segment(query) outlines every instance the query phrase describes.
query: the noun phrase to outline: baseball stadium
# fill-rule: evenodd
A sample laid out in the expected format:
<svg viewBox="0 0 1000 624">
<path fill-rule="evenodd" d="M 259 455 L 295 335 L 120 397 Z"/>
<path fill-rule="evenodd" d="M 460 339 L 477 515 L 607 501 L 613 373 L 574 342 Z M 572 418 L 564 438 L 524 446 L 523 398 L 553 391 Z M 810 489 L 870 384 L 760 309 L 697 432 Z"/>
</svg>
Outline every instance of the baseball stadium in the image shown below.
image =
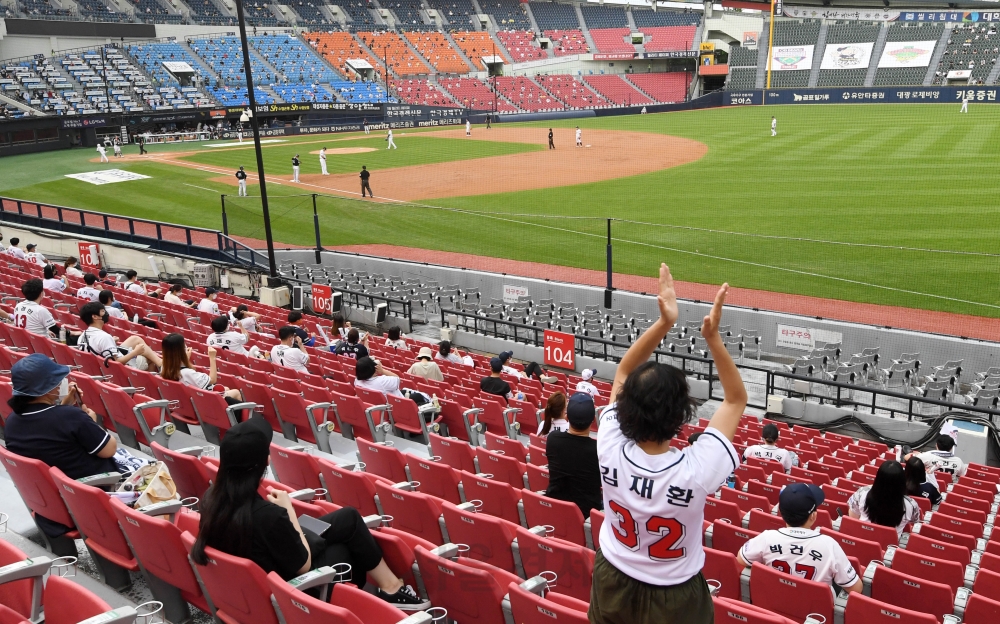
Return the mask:
<svg viewBox="0 0 1000 624">
<path fill-rule="evenodd" d="M 0 623 L 266 624 L 385 623 L 995 624 L 1000 621 L 1000 534 L 993 531 L 1000 498 L 1000 180 L 1000 13 L 995 2 L 922 0 L 596 0 L 0 0 L 0 400 Z"/>
</svg>

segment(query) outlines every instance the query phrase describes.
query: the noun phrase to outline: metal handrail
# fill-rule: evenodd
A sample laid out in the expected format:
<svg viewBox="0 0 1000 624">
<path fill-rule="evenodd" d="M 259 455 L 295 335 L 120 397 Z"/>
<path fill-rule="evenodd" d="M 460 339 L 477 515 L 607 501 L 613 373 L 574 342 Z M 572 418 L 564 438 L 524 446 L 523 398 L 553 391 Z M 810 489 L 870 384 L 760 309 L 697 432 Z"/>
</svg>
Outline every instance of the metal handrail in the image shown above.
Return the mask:
<svg viewBox="0 0 1000 624">
<path fill-rule="evenodd" d="M 379 301 L 389 303 L 389 308 L 387 312 L 398 316 L 392 306 L 392 304 L 396 304 L 402 308 L 403 312 L 402 317 L 412 322 L 412 301 L 408 298 L 399 298 L 340 287 L 330 287 L 336 292 L 353 296 L 347 301 L 353 301 L 356 305 L 361 298 L 365 298 Z M 306 286 L 311 286 L 314 282 L 295 276 L 290 276 L 284 273 L 279 268 L 279 273 L 282 279 L 292 282 L 296 282 Z M 319 285 L 328 285 L 321 282 L 315 282 Z M 363 307 L 358 304 L 353 307 Z M 374 309 L 374 305 L 369 306 Z"/>
</svg>

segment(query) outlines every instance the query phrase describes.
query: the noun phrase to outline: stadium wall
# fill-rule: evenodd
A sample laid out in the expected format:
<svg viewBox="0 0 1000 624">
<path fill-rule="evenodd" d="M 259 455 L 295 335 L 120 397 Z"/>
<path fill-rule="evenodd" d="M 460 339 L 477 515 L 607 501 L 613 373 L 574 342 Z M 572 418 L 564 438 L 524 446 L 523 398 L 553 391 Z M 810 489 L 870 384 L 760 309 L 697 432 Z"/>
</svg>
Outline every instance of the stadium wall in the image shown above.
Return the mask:
<svg viewBox="0 0 1000 624">
<path fill-rule="evenodd" d="M 894 104 L 949 103 L 961 103 L 963 94 L 968 94 L 971 103 L 984 103 L 991 104 L 1000 103 L 1000 85 L 986 85 L 984 86 L 952 86 L 930 87 L 924 86 L 868 87 L 796 88 L 761 90 L 726 91 L 722 106 L 756 105 L 821 104 L 871 104 L 890 103 Z"/>
</svg>

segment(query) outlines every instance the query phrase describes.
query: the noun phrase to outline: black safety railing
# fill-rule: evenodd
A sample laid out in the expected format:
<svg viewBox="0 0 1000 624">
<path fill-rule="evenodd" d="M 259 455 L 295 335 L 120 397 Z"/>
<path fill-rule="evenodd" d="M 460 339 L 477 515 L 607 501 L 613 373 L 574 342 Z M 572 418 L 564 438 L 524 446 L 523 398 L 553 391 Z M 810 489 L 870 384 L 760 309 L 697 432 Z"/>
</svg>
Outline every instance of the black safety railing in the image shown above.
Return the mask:
<svg viewBox="0 0 1000 624">
<path fill-rule="evenodd" d="M 986 418 L 1000 426 L 1000 409 L 966 404 L 963 395 L 954 395 L 962 398 L 962 403 L 942 400 L 865 385 L 847 383 L 816 376 L 805 376 L 764 366 L 748 364 L 737 359 L 737 366 L 746 385 L 760 391 L 750 393 L 749 407 L 767 410 L 767 396 L 781 396 L 804 399 L 818 399 L 818 403 L 913 421 L 936 417 L 945 411 L 958 410 Z M 545 327 L 492 318 L 473 312 L 441 308 L 442 327 L 452 327 L 451 317 L 455 317 L 455 329 L 481 335 L 514 341 L 538 347 L 543 347 Z M 656 349 L 651 357 L 656 361 L 675 365 L 691 378 L 708 381 L 708 398 L 722 400 L 721 386 L 716 388 L 717 375 L 713 360 L 688 352 Z M 611 361 L 619 361 L 631 344 L 593 336 L 573 334 L 576 354 Z M 762 395 L 763 401 L 756 400 Z"/>
<path fill-rule="evenodd" d="M 379 303 L 386 303 L 388 314 L 404 318 L 413 324 L 412 301 L 404 297 L 393 297 L 388 295 L 335 286 L 331 286 L 332 291 L 341 293 L 343 297 L 342 305 L 367 310 L 374 310 Z M 279 273 L 282 279 L 292 283 L 296 283 L 307 289 L 311 288 L 313 282 L 279 269 Z M 321 281 L 316 284 L 327 285 Z M 306 289 L 304 293 L 310 293 Z"/>
<path fill-rule="evenodd" d="M 268 269 L 267 257 L 253 248 L 218 231 L 143 219 L 5 197 L 0 197 L 0 222 L 43 229 L 79 236 L 86 239 L 98 239 L 131 243 L 166 254 L 249 268 Z"/>
</svg>

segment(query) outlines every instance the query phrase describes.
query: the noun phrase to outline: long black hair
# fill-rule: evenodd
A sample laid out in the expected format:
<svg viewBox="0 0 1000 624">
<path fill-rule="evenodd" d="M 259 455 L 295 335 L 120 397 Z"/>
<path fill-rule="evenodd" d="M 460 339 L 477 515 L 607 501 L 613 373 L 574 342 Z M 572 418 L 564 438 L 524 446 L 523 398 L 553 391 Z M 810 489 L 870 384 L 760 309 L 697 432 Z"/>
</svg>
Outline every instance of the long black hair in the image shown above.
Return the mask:
<svg viewBox="0 0 1000 624">
<path fill-rule="evenodd" d="M 913 495 L 922 496 L 921 485 L 926 482 L 926 471 L 925 466 L 921 459 L 913 454 L 906 462 L 905 466 L 906 492 Z"/>
<path fill-rule="evenodd" d="M 207 492 L 201 506 L 199 534 L 191 553 L 192 560 L 199 565 L 207 565 L 204 547 L 208 546 L 231 555 L 250 558 L 253 540 L 251 508 L 258 487 L 267 467 L 266 455 L 259 463 L 249 468 L 241 466 L 234 469 L 227 468 L 226 462 L 221 463 L 216 479 Z"/>
<path fill-rule="evenodd" d="M 907 489 L 907 480 L 903 467 L 899 462 L 891 460 L 885 462 L 879 467 L 874 481 L 864 501 L 864 509 L 871 523 L 896 528 L 903 519 L 905 512 L 905 505 L 904 500 Z"/>
</svg>

